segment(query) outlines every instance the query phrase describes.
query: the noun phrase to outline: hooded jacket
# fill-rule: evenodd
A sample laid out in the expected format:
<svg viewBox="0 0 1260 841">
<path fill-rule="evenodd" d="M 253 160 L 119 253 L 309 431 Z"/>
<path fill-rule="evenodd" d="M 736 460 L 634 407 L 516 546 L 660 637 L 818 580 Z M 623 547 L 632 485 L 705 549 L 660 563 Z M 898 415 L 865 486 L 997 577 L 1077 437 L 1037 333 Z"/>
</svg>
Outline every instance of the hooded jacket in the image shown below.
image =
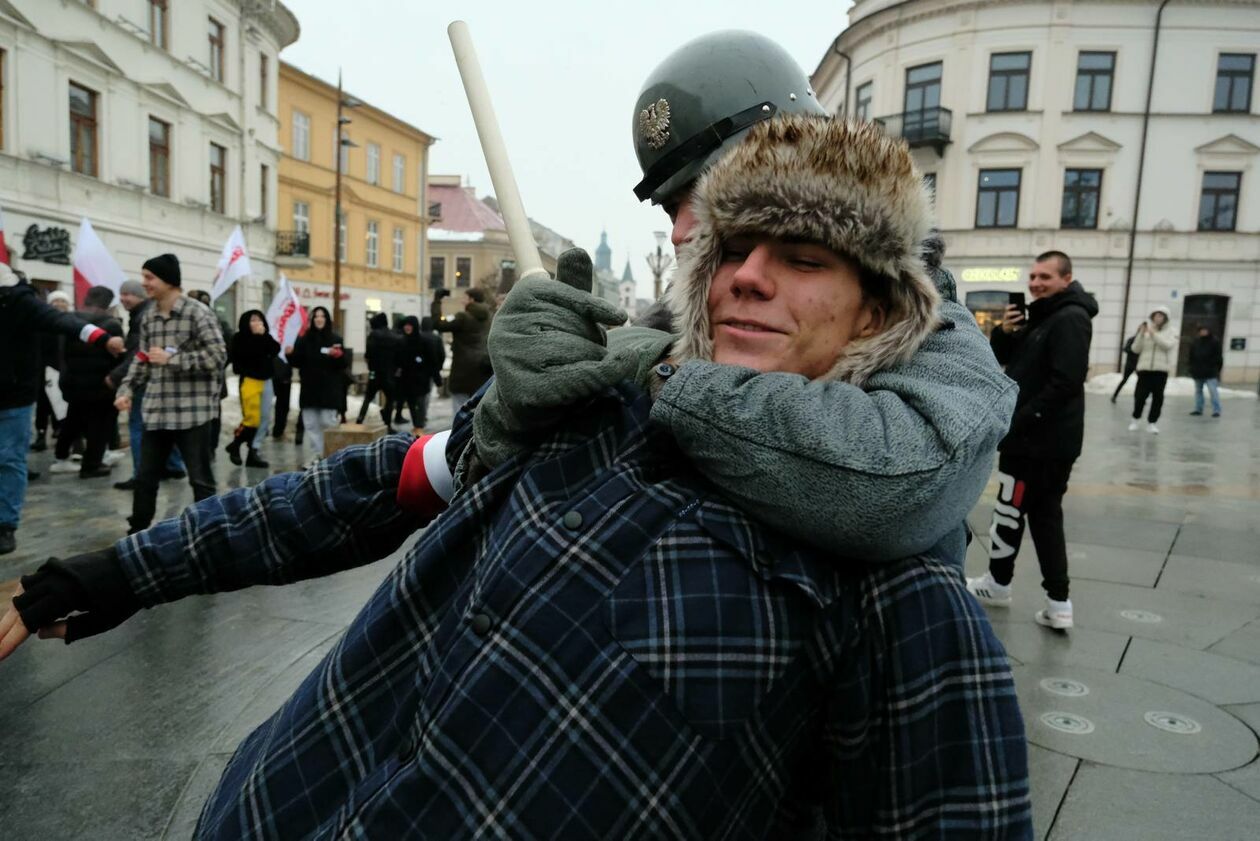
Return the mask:
<svg viewBox="0 0 1260 841">
<path fill-rule="evenodd" d="M 312 309 L 306 330 L 300 335 L 295 344 L 293 353 L 288 356 L 291 365 L 300 371 L 300 385 L 299 408 L 342 410 L 344 401 L 345 373 L 348 361 L 348 355 L 337 356 L 329 353 L 332 348 L 342 345 L 342 338 L 333 328 L 331 316 L 326 308 L 318 306 Z M 322 329 L 314 328 L 314 315 L 323 312 L 326 326 Z"/>
<path fill-rule="evenodd" d="M 21 283 L 8 265 L 0 264 L 0 410 L 32 405 L 43 387 L 44 355 L 40 349 L 42 335 L 62 336 L 92 343 L 103 342 L 108 339 L 107 332 L 71 313 L 64 313 L 40 300 L 34 288 L 26 283 Z"/>
<path fill-rule="evenodd" d="M 1221 340 L 1210 334 L 1206 336 L 1196 336 L 1189 349 L 1188 356 L 1189 375 L 1196 380 L 1219 379 L 1220 373 L 1223 366 L 1223 356 Z"/>
<path fill-rule="evenodd" d="M 484 303 L 470 302 L 462 312 L 457 313 L 449 319 L 441 318 L 440 301 L 435 301 L 431 311 L 437 331 L 452 333 L 451 351 L 452 361 L 448 383 L 450 391 L 457 394 L 473 394 L 488 380 L 492 373 L 486 342 L 492 317 L 491 311 Z"/>
<path fill-rule="evenodd" d="M 400 379 L 399 384 L 402 392 L 410 396 L 425 393 L 431 386 L 440 380 L 440 371 L 445 358 L 445 350 L 439 336 L 431 330 L 422 331 L 422 322 L 415 316 L 409 316 L 404 319 L 402 326 L 410 325 L 412 329 L 411 335 L 401 332 L 402 346 L 399 362 Z"/>
<path fill-rule="evenodd" d="M 1073 281 L 1063 292 L 1030 303 L 1027 327 L 1011 334 L 995 328 L 990 342 L 998 361 L 1006 366 L 1006 372 L 1020 386 L 1015 415 L 1008 434 L 998 448 L 1004 454 L 1051 459 L 1075 459 L 1080 455 L 1083 437 L 1085 401 L 1084 385 L 1088 372 L 1092 325 L 1091 320 L 1099 311 L 1097 303 L 1078 281 Z"/>
<path fill-rule="evenodd" d="M 112 401 L 115 388 L 106 384 L 105 379 L 114 370 L 115 360 L 105 348 L 98 345 L 89 346 L 80 342 L 66 341 L 62 350 L 62 361 L 59 380 L 59 387 L 67 402 Z M 121 323 L 104 311 L 80 311 L 80 315 L 86 318 L 88 322 L 106 331 L 109 336 L 122 336 Z"/>
<path fill-rule="evenodd" d="M 1178 355 L 1178 331 L 1171 321 L 1171 311 L 1165 306 L 1158 306 L 1151 311 L 1151 317 L 1156 313 L 1162 313 L 1166 320 L 1161 328 L 1155 328 L 1153 320 L 1147 320 L 1150 333 L 1139 333 L 1133 344 L 1133 350 L 1139 354 L 1137 372 L 1162 372 L 1172 376 L 1176 370 Z"/>
<path fill-rule="evenodd" d="M 366 341 L 365 357 L 370 373 L 377 382 L 387 387 L 393 387 L 403 343 L 400 335 L 389 328 L 388 317 L 383 313 L 376 313 L 370 320 L 371 330 Z"/>
<path fill-rule="evenodd" d="M 235 372 L 240 376 L 260 380 L 269 380 L 274 374 L 274 360 L 280 352 L 280 346 L 272 336 L 266 331 L 268 327 L 265 315 L 257 309 L 249 310 L 242 314 L 238 322 L 238 331 L 232 336 L 229 352 L 229 359 Z M 250 320 L 255 314 L 263 320 L 264 333 L 260 335 L 252 332 L 250 328 Z"/>
</svg>

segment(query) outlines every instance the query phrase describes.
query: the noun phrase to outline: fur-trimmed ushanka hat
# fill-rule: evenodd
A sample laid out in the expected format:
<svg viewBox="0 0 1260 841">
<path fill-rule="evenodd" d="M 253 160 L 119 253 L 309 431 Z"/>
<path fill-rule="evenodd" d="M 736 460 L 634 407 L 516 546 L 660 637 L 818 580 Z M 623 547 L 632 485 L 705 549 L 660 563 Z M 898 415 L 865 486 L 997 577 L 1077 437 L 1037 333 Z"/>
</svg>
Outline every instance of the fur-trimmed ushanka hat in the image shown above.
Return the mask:
<svg viewBox="0 0 1260 841">
<path fill-rule="evenodd" d="M 732 236 L 753 235 L 806 239 L 829 247 L 889 281 L 889 305 L 884 329 L 878 334 L 848 343 L 829 372 L 819 379 L 862 384 L 873 373 L 909 358 L 935 327 L 939 296 L 923 262 L 922 245 L 934 225 L 929 195 L 903 141 L 891 138 L 873 124 L 847 122 L 819 116 L 783 114 L 753 127 L 745 138 L 698 180 L 690 201 L 696 220 L 691 239 L 680 250 L 678 271 L 666 295 L 676 331 L 682 334 L 672 353 L 675 360 L 712 359 L 713 345 L 707 300 L 710 284 L 720 264 L 724 240 Z"/>
</svg>

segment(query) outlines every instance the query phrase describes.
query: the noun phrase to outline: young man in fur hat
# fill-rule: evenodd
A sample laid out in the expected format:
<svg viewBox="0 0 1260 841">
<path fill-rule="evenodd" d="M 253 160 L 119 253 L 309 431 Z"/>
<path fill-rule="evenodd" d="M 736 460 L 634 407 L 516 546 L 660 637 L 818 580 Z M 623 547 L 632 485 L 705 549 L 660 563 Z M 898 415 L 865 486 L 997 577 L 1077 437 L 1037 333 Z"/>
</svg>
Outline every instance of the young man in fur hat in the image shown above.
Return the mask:
<svg viewBox="0 0 1260 841">
<path fill-rule="evenodd" d="M 824 830 L 837 837 L 1025 838 L 1031 835 L 1024 736 L 1006 656 L 953 565 L 927 554 L 876 565 L 853 565 L 752 519 L 695 470 L 669 435 L 650 423 L 652 388 L 675 372 L 669 364 L 601 393 L 535 444 L 469 484 L 478 456 L 471 431 L 475 400 L 459 414 L 446 453 L 461 460 L 465 482 L 444 512 L 377 591 L 336 647 L 282 708 L 240 746 L 201 816 L 197 837 L 680 837 L 801 837 Z M 918 249 L 929 228 L 929 202 L 905 147 L 875 129 L 811 116 L 782 115 L 758 124 L 698 182 L 690 206 L 697 220 L 668 302 L 681 333 L 674 359 L 753 368 L 825 384 L 865 382 L 910 356 L 937 327 L 937 296 Z M 397 436 L 204 503 L 109 550 L 125 574 L 125 590 L 55 629 L 65 611 L 53 580 L 78 573 L 51 562 L 17 601 L 26 625 L 75 636 L 112 626 L 134 611 L 188 595 L 310 577 L 375 559 L 397 547 L 429 518 L 400 508 L 389 493 L 364 505 L 365 485 L 409 487 L 397 473 L 421 470 L 428 453 Z M 588 323 L 616 320 L 610 306 L 587 295 Z M 568 255 L 560 279 L 589 271 L 589 261 Z M 537 337 L 564 353 L 572 333 Z M 535 279 L 533 296 L 567 287 Z"/>
</svg>

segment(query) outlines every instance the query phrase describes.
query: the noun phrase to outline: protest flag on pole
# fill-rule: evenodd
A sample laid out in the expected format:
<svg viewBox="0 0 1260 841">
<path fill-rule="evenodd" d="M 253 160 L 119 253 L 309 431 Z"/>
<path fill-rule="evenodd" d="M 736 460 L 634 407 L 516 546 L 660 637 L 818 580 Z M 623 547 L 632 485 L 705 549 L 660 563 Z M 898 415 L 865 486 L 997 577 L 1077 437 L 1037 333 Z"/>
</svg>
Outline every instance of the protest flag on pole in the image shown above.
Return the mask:
<svg viewBox="0 0 1260 841">
<path fill-rule="evenodd" d="M 281 273 L 278 287 L 266 315 L 270 333 L 280 346 L 280 357 L 287 361 L 286 348 L 293 345 L 297 338 L 304 330 L 306 326 L 307 316 L 294 290 L 286 276 Z"/>
<path fill-rule="evenodd" d="M 251 274 L 251 265 L 242 230 L 238 224 L 233 230 L 225 243 L 217 268 L 211 292 L 212 301 L 220 297 L 240 278 Z"/>
<path fill-rule="evenodd" d="M 103 286 L 112 290 L 116 298 L 126 277 L 123 271 L 94 230 L 88 218 L 84 217 L 81 223 L 72 261 L 75 307 L 81 308 L 88 290 L 95 286 Z"/>
</svg>

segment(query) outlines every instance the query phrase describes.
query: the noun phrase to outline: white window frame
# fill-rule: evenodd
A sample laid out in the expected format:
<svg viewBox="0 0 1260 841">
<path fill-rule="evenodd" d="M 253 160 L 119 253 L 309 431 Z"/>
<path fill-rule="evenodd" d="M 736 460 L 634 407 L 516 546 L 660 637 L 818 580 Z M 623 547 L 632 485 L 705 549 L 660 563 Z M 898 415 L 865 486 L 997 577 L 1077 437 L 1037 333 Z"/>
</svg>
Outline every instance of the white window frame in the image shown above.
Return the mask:
<svg viewBox="0 0 1260 841">
<path fill-rule="evenodd" d="M 293 221 L 294 231 L 298 233 L 305 233 L 309 234 L 310 228 L 310 206 L 308 202 L 294 200 L 293 205 Z"/>
<path fill-rule="evenodd" d="M 370 268 L 377 268 L 379 263 L 379 223 L 375 220 L 368 220 L 366 228 L 366 248 L 365 263 Z"/>
<path fill-rule="evenodd" d="M 380 176 L 381 148 L 379 144 L 373 143 L 367 143 L 367 179 L 370 184 L 376 185 L 380 185 Z"/>
<path fill-rule="evenodd" d="M 406 160 L 405 155 L 398 153 L 394 153 L 393 158 L 393 180 L 392 185 L 393 191 L 400 194 L 405 192 L 405 182 Z"/>
<path fill-rule="evenodd" d="M 405 236 L 403 228 L 396 226 L 393 230 L 393 241 L 392 268 L 394 272 L 403 272 L 405 256 L 404 254 L 405 242 Z"/>
<path fill-rule="evenodd" d="M 310 116 L 294 108 L 292 115 L 292 154 L 294 158 L 305 161 L 310 161 L 310 129 L 311 123 Z"/>
</svg>

